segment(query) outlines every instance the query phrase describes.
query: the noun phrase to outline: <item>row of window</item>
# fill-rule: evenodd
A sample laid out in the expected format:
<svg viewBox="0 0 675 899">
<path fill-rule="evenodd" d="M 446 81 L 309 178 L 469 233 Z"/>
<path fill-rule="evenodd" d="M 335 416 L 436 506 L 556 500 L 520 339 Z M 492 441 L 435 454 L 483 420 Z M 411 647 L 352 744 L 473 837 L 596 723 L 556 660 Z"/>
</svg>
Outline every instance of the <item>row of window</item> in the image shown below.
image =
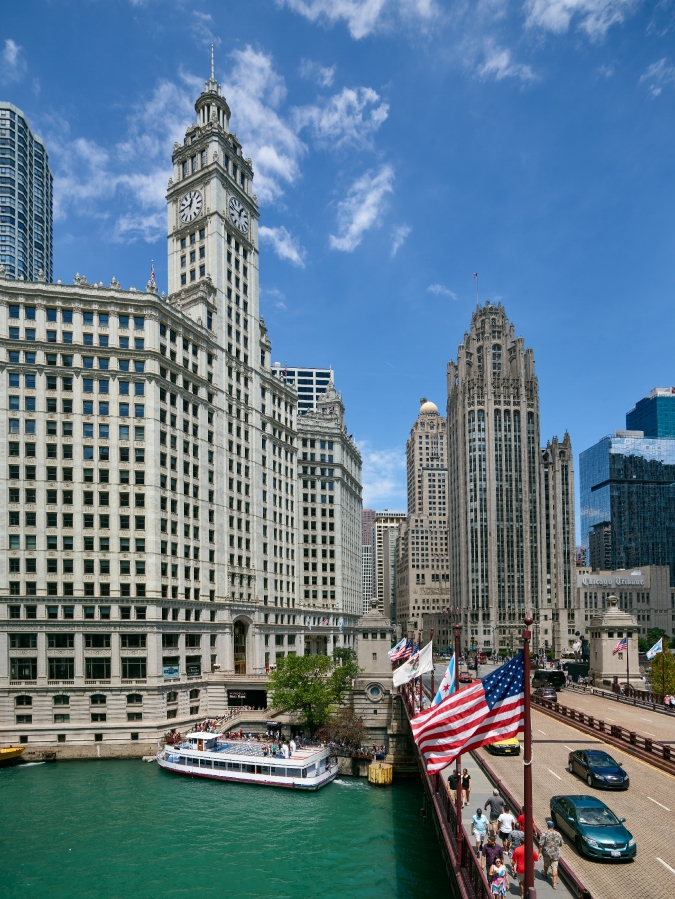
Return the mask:
<svg viewBox="0 0 675 899">
<path fill-rule="evenodd" d="M 46 535 L 46 551 L 58 551 L 59 547 L 57 546 L 58 535 Z M 20 535 L 11 533 L 8 537 L 8 549 L 13 550 L 20 550 Z M 24 549 L 29 551 L 37 550 L 37 535 L 26 535 Z M 63 551 L 71 551 L 75 549 L 73 536 L 63 535 L 61 539 Z M 111 552 L 110 537 L 99 537 L 99 552 Z M 131 552 L 131 537 L 119 537 L 120 552 Z M 83 550 L 94 552 L 94 536 L 83 536 Z M 145 552 L 145 538 L 136 537 L 135 542 L 135 553 Z M 135 516 L 139 524 L 145 524 L 143 516 Z M 134 530 L 144 530 L 144 527 L 138 527 Z M 198 539 L 198 533 L 194 539 Z M 125 530 L 129 530 L 128 526 Z"/>
<path fill-rule="evenodd" d="M 83 393 L 94 393 L 94 383 L 98 383 L 98 393 L 103 394 L 109 394 L 110 379 L 104 378 L 81 378 Z M 145 394 L 145 382 L 113 379 L 113 383 L 117 383 L 119 395 L 130 395 L 130 385 L 134 384 L 133 395 L 140 396 Z M 73 392 L 73 376 L 61 375 L 61 389 L 66 392 Z M 47 391 L 56 391 L 58 387 L 58 375 L 47 375 L 45 384 Z M 25 388 L 30 389 L 38 389 L 34 375 L 25 375 Z M 10 387 L 20 388 L 19 375 L 15 373 L 10 373 Z M 134 362 L 136 371 L 144 372 L 144 362 Z M 51 397 L 54 401 L 52 408 L 47 403 L 47 411 L 56 412 L 56 399 Z M 26 397 L 26 403 L 30 399 L 35 400 L 35 398 Z M 34 405 L 30 411 L 35 411 Z M 49 364 L 56 364 L 54 356 L 54 362 Z"/>
<path fill-rule="evenodd" d="M 22 307 L 24 320 L 37 321 L 37 306 L 20 306 L 16 304 L 10 304 L 8 308 L 10 320 L 19 320 L 21 316 Z M 117 315 L 118 327 L 122 329 L 128 329 L 132 323 L 134 330 L 145 330 L 145 320 L 144 316 Z M 83 325 L 91 326 L 95 324 L 95 313 L 91 311 L 81 312 Z M 72 324 L 74 320 L 74 310 L 62 309 L 60 319 L 63 323 Z M 57 308 L 46 308 L 46 322 L 57 322 L 59 317 Z M 98 313 L 98 327 L 109 327 L 111 315 L 104 313 Z"/>
<path fill-rule="evenodd" d="M 46 330 L 46 342 L 59 343 L 70 345 L 74 344 L 72 332 L 62 332 L 60 340 L 56 331 Z M 36 329 L 30 328 L 24 328 L 24 339 L 29 342 L 34 342 L 38 339 L 36 335 Z M 98 334 L 98 346 L 102 348 L 110 348 L 109 335 Z M 84 333 L 81 341 L 84 346 L 94 347 L 94 335 L 90 333 Z M 119 336 L 118 349 L 128 350 L 132 348 L 128 337 Z M 12 326 L 9 329 L 9 339 L 14 340 L 21 340 L 20 328 Z M 145 349 L 144 338 L 135 338 L 133 348 L 140 351 Z M 18 362 L 19 351 L 10 351 L 10 362 Z M 34 353 L 26 353 L 25 356 L 34 356 Z M 70 363 L 63 362 L 72 366 L 72 356 Z M 56 364 L 56 362 L 47 362 L 47 364 Z M 49 354 L 46 359 L 49 360 Z"/>
<path fill-rule="evenodd" d="M 37 596 L 37 583 L 32 581 L 25 582 L 23 590 L 21 582 L 9 581 L 10 596 Z M 74 596 L 74 586 L 71 581 L 61 584 L 49 581 L 47 585 L 47 596 Z M 100 583 L 97 589 L 95 583 L 85 582 L 84 587 L 84 596 L 89 597 L 99 596 L 104 597 L 110 597 L 110 583 Z M 121 597 L 131 597 L 131 584 L 123 582 L 119 586 Z M 146 597 L 146 583 L 136 583 L 135 588 L 135 597 Z"/>
<path fill-rule="evenodd" d="M 119 473 L 121 486 L 130 484 L 131 471 L 127 468 L 120 468 Z M 110 483 L 110 470 L 104 466 L 98 469 L 100 483 Z M 84 483 L 94 483 L 94 468 L 83 468 L 82 473 Z M 145 471 L 137 468 L 134 472 L 134 484 L 139 485 L 145 485 Z M 36 479 L 36 465 L 25 465 L 25 479 L 31 481 Z M 35 458 L 36 443 L 26 443 L 24 447 L 27 458 Z M 10 465 L 9 470 L 10 479 L 17 480 L 20 476 L 20 465 Z M 56 481 L 58 472 L 56 468 L 46 467 L 47 482 Z M 128 447 L 121 447 L 120 452 L 120 461 L 127 464 L 130 460 Z M 63 468 L 63 481 L 73 482 L 73 468 Z M 19 502 L 19 487 L 10 487 L 10 498 L 10 502 Z M 20 444 L 13 442 L 9 443 L 10 456 L 18 456 Z M 137 462 L 143 462 L 144 449 L 138 449 L 135 456 Z M 35 502 L 35 499 L 28 499 L 29 491 L 33 491 L 34 498 L 34 488 L 26 488 L 26 502 Z M 53 490 L 47 489 L 48 503 L 52 503 L 48 496 L 55 495 Z M 102 461 L 109 462 L 109 456 L 101 457 Z M 197 478 L 198 472 L 193 472 L 193 476 Z M 161 483 L 161 487 L 166 487 L 166 483 Z M 176 490 L 174 485 L 171 490 Z"/>
<path fill-rule="evenodd" d="M 111 620 L 111 609 L 115 608 L 108 605 L 101 605 L 95 606 L 83 605 L 45 605 L 44 610 L 44 617 L 49 620 L 77 620 L 81 618 L 85 620 L 95 620 L 97 616 L 101 620 Z M 120 620 L 146 620 L 147 606 L 131 606 L 121 605 L 117 608 Z M 181 609 L 162 607 L 161 616 L 162 621 L 178 621 Z M 24 604 L 23 609 L 23 617 L 27 620 L 38 620 L 38 606 L 33 604 Z M 184 608 L 184 621 L 192 621 L 199 622 L 201 618 L 201 609 Z M 9 604 L 8 609 L 8 617 L 12 620 L 22 620 L 22 605 Z M 209 610 L 211 622 L 215 621 L 216 611 Z"/>
</svg>

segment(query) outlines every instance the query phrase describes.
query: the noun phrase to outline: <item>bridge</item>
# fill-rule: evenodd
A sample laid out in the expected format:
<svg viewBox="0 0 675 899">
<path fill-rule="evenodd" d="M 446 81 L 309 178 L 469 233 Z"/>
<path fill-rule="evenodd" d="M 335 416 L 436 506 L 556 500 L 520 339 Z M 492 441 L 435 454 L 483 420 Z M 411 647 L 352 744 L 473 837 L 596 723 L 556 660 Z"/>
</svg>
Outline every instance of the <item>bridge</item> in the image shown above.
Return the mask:
<svg viewBox="0 0 675 899">
<path fill-rule="evenodd" d="M 630 774 L 631 788 L 623 792 L 592 791 L 620 817 L 626 817 L 626 825 L 638 842 L 635 861 L 612 864 L 583 858 L 565 833 L 559 868 L 558 890 L 554 894 L 549 882 L 542 880 L 540 863 L 535 875 L 536 898 L 566 893 L 579 899 L 626 899 L 667 893 L 675 889 L 675 844 L 669 833 L 675 809 L 675 713 L 662 712 L 653 704 L 637 705 L 600 694 L 567 689 L 559 696 L 561 702 L 532 704 L 533 804 L 535 824 L 541 831 L 549 814 L 549 800 L 552 795 L 589 793 L 591 788 L 567 770 L 569 751 L 593 746 L 607 750 Z M 491 892 L 473 851 L 470 834 L 470 817 L 496 786 L 507 801 L 520 813 L 523 801 L 523 769 L 522 756 L 492 756 L 483 748 L 462 757 L 462 767 L 467 767 L 472 777 L 471 805 L 463 811 L 462 827 L 457 831 L 456 812 L 446 783 L 450 768 L 434 776 L 427 773 L 422 757 L 415 751 L 426 796 L 426 805 L 433 816 L 455 895 L 461 899 L 487 899 Z M 400 694 L 409 721 L 416 711 L 412 689 L 403 687 Z M 511 882 L 511 895 L 518 895 L 518 885 Z"/>
</svg>

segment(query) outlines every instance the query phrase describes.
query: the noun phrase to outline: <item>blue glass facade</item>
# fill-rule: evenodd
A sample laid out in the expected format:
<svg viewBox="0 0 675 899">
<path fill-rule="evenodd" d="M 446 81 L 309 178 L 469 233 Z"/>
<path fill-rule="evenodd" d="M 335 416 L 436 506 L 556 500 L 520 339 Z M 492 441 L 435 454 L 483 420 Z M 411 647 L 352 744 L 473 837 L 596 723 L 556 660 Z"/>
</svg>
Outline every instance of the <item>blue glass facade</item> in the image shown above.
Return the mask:
<svg viewBox="0 0 675 899">
<path fill-rule="evenodd" d="M 642 430 L 645 437 L 660 438 L 675 438 L 675 395 L 659 395 L 642 398 L 626 416 L 626 428 L 630 430 Z"/>
<path fill-rule="evenodd" d="M 590 528 L 607 520 L 611 525 L 611 554 L 613 570 L 633 568 L 642 565 L 669 565 L 671 574 L 671 585 L 675 585 L 675 439 L 663 439 L 609 436 L 580 454 L 580 488 L 582 544 L 588 556 Z"/>
<path fill-rule="evenodd" d="M 39 271 L 43 271 L 46 282 L 52 281 L 53 263 L 52 239 L 53 199 L 53 180 L 48 161 L 48 155 L 42 141 L 33 134 L 22 111 L 7 102 L 0 102 L 0 264 L 4 265 L 6 276 L 11 279 L 37 280 Z"/>
</svg>

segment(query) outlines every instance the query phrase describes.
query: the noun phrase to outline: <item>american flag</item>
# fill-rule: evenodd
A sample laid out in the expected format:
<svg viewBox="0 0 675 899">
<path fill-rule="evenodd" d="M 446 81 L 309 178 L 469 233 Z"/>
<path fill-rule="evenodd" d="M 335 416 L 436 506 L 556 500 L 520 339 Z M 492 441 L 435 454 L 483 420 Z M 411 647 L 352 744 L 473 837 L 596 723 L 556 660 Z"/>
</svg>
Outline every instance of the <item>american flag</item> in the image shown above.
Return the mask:
<svg viewBox="0 0 675 899">
<path fill-rule="evenodd" d="M 628 645 L 627 642 L 627 637 L 623 637 L 615 646 L 613 649 L 613 654 L 627 650 Z"/>
<path fill-rule="evenodd" d="M 413 645 L 412 641 L 408 639 L 403 646 L 390 656 L 392 662 L 408 659 L 413 653 Z"/>
<path fill-rule="evenodd" d="M 414 716 L 411 722 L 414 739 L 420 751 L 426 760 L 429 773 L 434 773 L 446 767 L 460 754 L 487 744 L 514 736 L 524 728 L 524 662 L 522 651 L 512 660 L 466 689 L 453 694 L 436 705 Z"/>
</svg>

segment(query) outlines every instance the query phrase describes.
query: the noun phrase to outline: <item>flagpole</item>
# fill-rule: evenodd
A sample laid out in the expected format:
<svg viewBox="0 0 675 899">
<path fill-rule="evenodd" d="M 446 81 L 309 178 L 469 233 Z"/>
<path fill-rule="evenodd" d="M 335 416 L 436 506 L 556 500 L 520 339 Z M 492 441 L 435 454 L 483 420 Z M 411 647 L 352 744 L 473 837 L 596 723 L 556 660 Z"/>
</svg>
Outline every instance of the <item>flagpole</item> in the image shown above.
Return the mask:
<svg viewBox="0 0 675 899">
<path fill-rule="evenodd" d="M 529 899 L 530 891 L 534 890 L 533 828 L 532 756 L 531 731 L 530 665 L 530 646 L 531 632 L 529 628 L 533 621 L 532 617 L 528 615 L 524 620 L 526 627 L 522 632 L 524 675 L 523 681 L 524 697 L 524 808 L 525 882 L 525 896 Z"/>
<path fill-rule="evenodd" d="M 665 691 L 666 682 L 665 667 L 665 649 L 663 645 L 663 635 L 661 638 L 662 671 L 662 703 L 665 699 L 666 694 Z"/>
<path fill-rule="evenodd" d="M 628 632 L 626 632 L 626 669 L 627 673 L 626 676 L 627 684 L 626 682 L 627 695 L 630 696 L 630 690 L 629 667 L 629 641 Z"/>
<path fill-rule="evenodd" d="M 456 790 L 456 807 L 457 827 L 456 832 L 457 836 L 458 858 L 461 859 L 462 855 L 462 798 L 461 775 L 461 753 L 456 758 L 456 775 L 457 779 Z M 456 624 L 454 630 L 455 654 L 455 692 L 459 692 L 459 658 L 460 636 L 460 625 Z"/>
<path fill-rule="evenodd" d="M 419 681 L 419 695 L 420 711 L 424 710 L 423 709 L 423 676 L 424 675 L 420 674 Z M 418 653 L 421 652 L 422 644 L 422 629 L 418 632 L 419 636 L 418 647 L 419 645 Z"/>
<path fill-rule="evenodd" d="M 431 698 L 432 704 L 435 697 L 435 670 L 433 660 L 433 648 L 432 651 L 432 660 L 431 683 Z M 430 641 L 433 643 L 434 628 L 430 628 Z"/>
</svg>

